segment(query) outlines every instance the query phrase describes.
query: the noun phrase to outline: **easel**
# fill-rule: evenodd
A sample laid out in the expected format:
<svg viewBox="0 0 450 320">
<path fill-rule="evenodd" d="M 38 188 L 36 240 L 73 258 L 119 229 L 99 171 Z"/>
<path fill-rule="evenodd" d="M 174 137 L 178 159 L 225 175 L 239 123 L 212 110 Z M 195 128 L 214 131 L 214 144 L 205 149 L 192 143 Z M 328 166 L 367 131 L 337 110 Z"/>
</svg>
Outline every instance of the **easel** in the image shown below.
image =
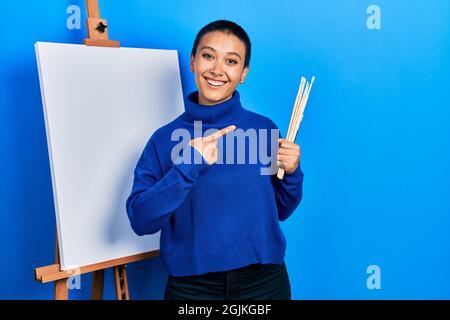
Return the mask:
<svg viewBox="0 0 450 320">
<path fill-rule="evenodd" d="M 64 270 L 60 270 L 60 265 L 58 239 L 56 235 L 55 264 L 37 268 L 35 268 L 35 279 L 42 283 L 55 282 L 54 295 L 54 300 L 68 300 L 68 290 L 67 279 L 73 276 L 93 272 L 92 279 L 92 300 L 103 300 L 104 270 L 111 267 L 113 268 L 115 281 L 116 297 L 119 300 L 129 300 L 128 284 L 126 272 L 126 264 L 143 260 L 160 255 L 158 250 L 121 258 L 81 267 L 78 269 Z"/>
<path fill-rule="evenodd" d="M 103 300 L 104 274 L 105 269 L 112 267 L 114 273 L 116 294 L 117 300 L 129 300 L 128 284 L 126 270 L 126 264 L 143 260 L 160 255 L 158 250 L 149 252 L 107 261 L 69 270 L 61 270 L 58 240 L 58 234 L 56 231 L 55 260 L 55 264 L 37 268 L 35 268 L 35 279 L 42 283 L 55 282 L 54 295 L 55 300 L 68 300 L 68 289 L 67 281 L 70 277 L 87 273 L 92 272 L 92 300 Z M 107 21 L 100 18 L 100 13 L 98 4 L 98 0 L 86 0 L 86 6 L 88 15 L 87 20 L 87 24 L 88 38 L 84 39 L 84 44 L 88 46 L 120 47 L 120 42 L 108 39 Z"/>
</svg>

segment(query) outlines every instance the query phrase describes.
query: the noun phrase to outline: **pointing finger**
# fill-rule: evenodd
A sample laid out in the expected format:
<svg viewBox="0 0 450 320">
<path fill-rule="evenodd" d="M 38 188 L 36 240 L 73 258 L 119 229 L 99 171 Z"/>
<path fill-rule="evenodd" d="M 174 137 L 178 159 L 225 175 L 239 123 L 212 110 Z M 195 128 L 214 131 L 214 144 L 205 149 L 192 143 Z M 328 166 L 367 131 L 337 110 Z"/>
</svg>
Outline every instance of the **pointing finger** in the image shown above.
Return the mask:
<svg viewBox="0 0 450 320">
<path fill-rule="evenodd" d="M 213 141 L 218 139 L 223 136 L 235 130 L 236 128 L 236 126 L 235 125 L 231 125 L 218 131 L 209 136 L 205 137 L 205 140 L 209 141 Z"/>
</svg>

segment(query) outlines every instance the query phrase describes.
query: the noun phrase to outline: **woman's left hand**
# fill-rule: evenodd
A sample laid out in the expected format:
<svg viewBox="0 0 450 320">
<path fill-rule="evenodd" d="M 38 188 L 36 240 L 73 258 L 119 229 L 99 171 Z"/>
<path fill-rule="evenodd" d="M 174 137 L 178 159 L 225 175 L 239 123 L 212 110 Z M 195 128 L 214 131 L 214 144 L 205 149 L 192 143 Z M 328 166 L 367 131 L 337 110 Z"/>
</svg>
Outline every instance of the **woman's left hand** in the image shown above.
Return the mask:
<svg viewBox="0 0 450 320">
<path fill-rule="evenodd" d="M 292 174 L 297 168 L 300 160 L 301 150 L 299 145 L 281 138 L 278 139 L 279 146 L 277 158 L 278 162 L 278 166 L 283 169 L 284 169 L 285 173 Z"/>
</svg>

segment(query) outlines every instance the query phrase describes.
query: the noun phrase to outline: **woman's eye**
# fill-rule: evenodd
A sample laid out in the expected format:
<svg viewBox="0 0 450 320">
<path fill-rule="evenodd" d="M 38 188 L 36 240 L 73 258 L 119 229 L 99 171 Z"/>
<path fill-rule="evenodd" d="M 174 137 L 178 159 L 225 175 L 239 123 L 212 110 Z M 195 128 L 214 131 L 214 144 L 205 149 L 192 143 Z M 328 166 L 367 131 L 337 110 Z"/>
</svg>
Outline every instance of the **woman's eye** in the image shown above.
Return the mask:
<svg viewBox="0 0 450 320">
<path fill-rule="evenodd" d="M 209 59 L 213 58 L 213 56 L 207 53 L 202 54 L 203 57 L 209 60 Z M 232 59 L 228 59 L 227 61 L 234 65 L 235 64 L 239 63 L 236 60 Z"/>
</svg>

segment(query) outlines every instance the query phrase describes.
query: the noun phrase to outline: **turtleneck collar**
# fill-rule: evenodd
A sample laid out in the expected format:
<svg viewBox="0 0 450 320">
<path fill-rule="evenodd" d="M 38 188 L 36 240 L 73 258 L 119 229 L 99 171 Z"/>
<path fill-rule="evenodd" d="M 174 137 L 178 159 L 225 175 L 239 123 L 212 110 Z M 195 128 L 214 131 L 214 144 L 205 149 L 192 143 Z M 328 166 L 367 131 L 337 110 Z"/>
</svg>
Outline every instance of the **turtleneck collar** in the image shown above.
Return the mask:
<svg viewBox="0 0 450 320">
<path fill-rule="evenodd" d="M 181 119 L 189 122 L 200 121 L 207 124 L 228 124 L 238 120 L 244 115 L 245 111 L 241 104 L 239 91 L 235 90 L 231 98 L 223 102 L 213 105 L 202 105 L 198 103 L 198 90 L 187 95 L 184 100 L 185 112 L 181 115 Z"/>
</svg>

